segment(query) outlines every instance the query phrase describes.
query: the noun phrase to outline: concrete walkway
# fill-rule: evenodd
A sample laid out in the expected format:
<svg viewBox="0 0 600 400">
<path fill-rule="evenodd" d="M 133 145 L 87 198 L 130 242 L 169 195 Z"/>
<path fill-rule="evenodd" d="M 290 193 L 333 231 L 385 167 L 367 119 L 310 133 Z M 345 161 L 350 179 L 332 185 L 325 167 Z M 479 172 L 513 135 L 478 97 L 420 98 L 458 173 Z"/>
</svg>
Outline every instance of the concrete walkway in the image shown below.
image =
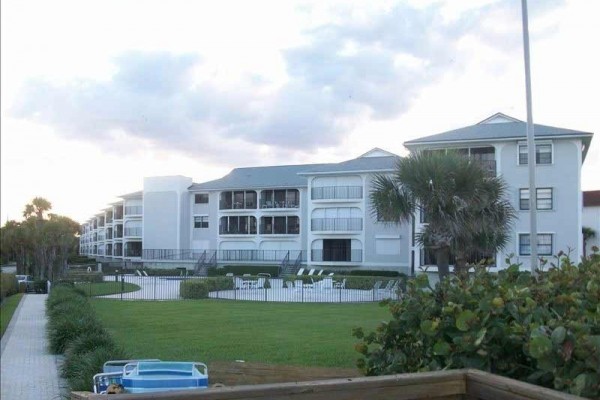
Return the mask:
<svg viewBox="0 0 600 400">
<path fill-rule="evenodd" d="M 49 354 L 46 337 L 46 330 L 45 301 L 48 295 L 34 294 L 26 294 L 22 299 L 6 331 L 1 340 L 1 384 L 0 399 L 5 400 L 47 399 L 54 400 L 67 398 L 68 394 L 65 382 L 59 376 L 59 357 Z"/>
</svg>

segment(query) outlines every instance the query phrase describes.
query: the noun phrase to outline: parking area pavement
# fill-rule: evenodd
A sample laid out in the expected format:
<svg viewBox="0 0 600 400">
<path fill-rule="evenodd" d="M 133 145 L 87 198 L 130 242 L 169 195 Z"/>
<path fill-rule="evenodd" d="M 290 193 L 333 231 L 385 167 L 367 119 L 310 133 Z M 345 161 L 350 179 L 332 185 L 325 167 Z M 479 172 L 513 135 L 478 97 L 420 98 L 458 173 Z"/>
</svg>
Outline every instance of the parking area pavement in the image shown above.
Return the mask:
<svg viewBox="0 0 600 400">
<path fill-rule="evenodd" d="M 66 383 L 59 377 L 59 356 L 49 354 L 46 336 L 46 328 L 45 301 L 48 295 L 38 294 L 26 294 L 22 299 L 6 331 L 1 340 L 0 370 L 1 382 L 0 396 L 1 400 L 56 399 L 62 399 L 67 398 L 68 394 Z"/>
</svg>

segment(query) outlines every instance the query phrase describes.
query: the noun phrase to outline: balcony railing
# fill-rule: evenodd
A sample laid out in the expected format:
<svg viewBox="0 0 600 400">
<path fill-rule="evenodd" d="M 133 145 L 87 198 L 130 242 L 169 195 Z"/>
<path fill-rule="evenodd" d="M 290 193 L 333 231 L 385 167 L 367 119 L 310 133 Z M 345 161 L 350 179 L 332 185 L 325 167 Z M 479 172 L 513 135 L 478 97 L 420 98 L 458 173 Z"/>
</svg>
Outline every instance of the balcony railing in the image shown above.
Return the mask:
<svg viewBox="0 0 600 400">
<path fill-rule="evenodd" d="M 351 249 L 342 248 L 338 249 L 323 249 L 311 250 L 311 260 L 315 262 L 351 262 L 355 263 L 362 262 L 362 249 Z"/>
<path fill-rule="evenodd" d="M 363 228 L 363 218 L 312 218 L 311 221 L 311 231 L 361 231 Z"/>
<path fill-rule="evenodd" d="M 125 215 L 142 215 L 143 211 L 143 206 L 126 206 L 125 208 L 124 206 Z"/>
<path fill-rule="evenodd" d="M 142 251 L 142 249 L 140 248 L 127 248 L 125 252 L 125 257 L 141 257 Z"/>
<path fill-rule="evenodd" d="M 485 160 L 475 159 L 471 158 L 471 160 L 480 165 L 487 175 L 492 177 L 496 176 L 496 161 L 494 160 Z"/>
<path fill-rule="evenodd" d="M 311 200 L 323 200 L 336 199 L 340 200 L 345 199 L 363 199 L 363 186 L 327 186 L 325 187 L 316 187 L 312 188 L 311 193 Z"/>
<path fill-rule="evenodd" d="M 141 237 L 142 235 L 142 227 L 131 227 L 129 228 L 125 228 L 124 231 L 125 237 Z"/>
<path fill-rule="evenodd" d="M 143 249 L 143 260 L 198 260 L 206 251 L 208 260 L 214 255 L 217 261 L 222 262 L 242 261 L 247 262 L 280 262 L 289 254 L 290 259 L 297 259 L 299 256 L 302 261 L 306 260 L 306 253 L 300 250 L 221 250 L 177 249 Z"/>
<path fill-rule="evenodd" d="M 299 201 L 287 201 L 281 200 L 283 201 L 260 200 L 260 207 L 261 209 L 282 208 L 299 208 L 300 204 L 299 205 Z"/>
</svg>

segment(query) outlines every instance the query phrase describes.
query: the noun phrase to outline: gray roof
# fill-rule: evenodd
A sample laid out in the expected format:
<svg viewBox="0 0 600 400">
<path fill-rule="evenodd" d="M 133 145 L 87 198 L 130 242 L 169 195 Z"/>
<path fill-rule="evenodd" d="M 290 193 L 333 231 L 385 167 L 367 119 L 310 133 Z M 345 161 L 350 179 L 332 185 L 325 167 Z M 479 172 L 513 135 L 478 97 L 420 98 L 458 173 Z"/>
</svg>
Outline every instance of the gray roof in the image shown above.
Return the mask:
<svg viewBox="0 0 600 400">
<path fill-rule="evenodd" d="M 138 191 L 122 195 L 118 196 L 118 197 L 126 199 L 129 198 L 136 198 L 143 197 L 143 190 L 139 190 L 141 191 Z"/>
<path fill-rule="evenodd" d="M 414 145 L 450 142 L 471 141 L 490 141 L 514 139 L 525 139 L 526 135 L 527 123 L 516 120 L 511 122 L 493 123 L 482 123 L 437 134 L 416 139 L 405 142 L 404 145 L 408 147 Z M 581 137 L 587 137 L 591 138 L 592 133 L 543 125 L 534 124 L 534 133 L 536 138 Z"/>
<path fill-rule="evenodd" d="M 361 157 L 339 163 L 325 164 L 313 164 L 278 166 L 238 168 L 234 169 L 227 175 L 219 179 L 203 183 L 195 183 L 188 189 L 191 191 L 241 189 L 295 188 L 307 186 L 307 175 L 332 173 L 365 172 L 381 172 L 394 170 L 399 156 L 385 156 L 383 157 Z"/>
<path fill-rule="evenodd" d="M 391 171 L 395 169 L 399 156 L 391 156 L 375 157 L 362 157 L 334 164 L 330 164 L 316 165 L 301 172 L 302 175 L 324 174 L 331 173 L 365 172 L 378 172 Z"/>
<path fill-rule="evenodd" d="M 309 164 L 307 165 L 298 165 L 276 166 L 256 167 L 238 168 L 234 169 L 227 175 L 219 179 L 203 183 L 195 183 L 188 189 L 192 191 L 205 190 L 217 190 L 249 188 L 280 188 L 307 187 L 307 179 L 298 175 L 298 173 L 307 169 L 317 166 L 321 164 Z"/>
</svg>

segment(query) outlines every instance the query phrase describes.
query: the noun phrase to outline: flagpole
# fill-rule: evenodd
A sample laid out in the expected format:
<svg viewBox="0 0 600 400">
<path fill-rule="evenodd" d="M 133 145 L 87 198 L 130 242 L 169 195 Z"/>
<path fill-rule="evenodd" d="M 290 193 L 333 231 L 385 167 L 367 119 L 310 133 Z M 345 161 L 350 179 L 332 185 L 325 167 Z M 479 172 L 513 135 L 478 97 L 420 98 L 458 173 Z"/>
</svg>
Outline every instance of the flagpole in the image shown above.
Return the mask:
<svg viewBox="0 0 600 400">
<path fill-rule="evenodd" d="M 537 197 L 535 176 L 536 164 L 536 156 L 532 110 L 531 77 L 530 70 L 530 55 L 528 25 L 527 0 L 522 0 L 523 37 L 526 90 L 527 118 L 527 138 L 528 158 L 529 180 L 530 240 L 530 253 L 531 257 L 530 266 L 532 274 L 536 273 L 538 259 L 537 250 L 537 208 L 536 210 Z"/>
</svg>

